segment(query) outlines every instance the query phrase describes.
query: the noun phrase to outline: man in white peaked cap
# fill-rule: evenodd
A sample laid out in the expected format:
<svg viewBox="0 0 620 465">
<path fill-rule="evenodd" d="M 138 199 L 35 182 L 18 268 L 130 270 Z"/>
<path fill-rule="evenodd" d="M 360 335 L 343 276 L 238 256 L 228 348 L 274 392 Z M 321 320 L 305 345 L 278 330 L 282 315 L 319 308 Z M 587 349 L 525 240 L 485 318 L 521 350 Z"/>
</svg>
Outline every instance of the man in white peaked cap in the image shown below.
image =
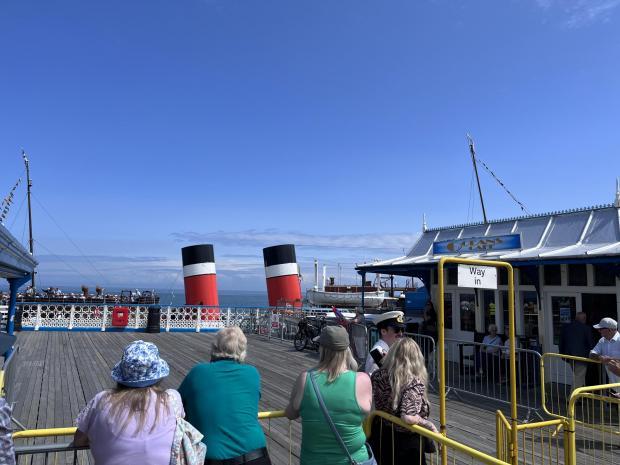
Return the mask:
<svg viewBox="0 0 620 465">
<path fill-rule="evenodd" d="M 606 317 L 593 327 L 598 330 L 602 337 L 590 353 L 590 358 L 600 361 L 605 366 L 609 381 L 609 383 L 616 383 L 620 382 L 620 377 L 611 370 L 609 365 L 611 361 L 615 366 L 616 361 L 620 361 L 620 334 L 617 330 L 617 323 L 614 319 Z M 613 393 L 614 397 L 620 397 L 620 388 L 615 388 Z"/>
<path fill-rule="evenodd" d="M 401 311 L 390 311 L 380 315 L 375 319 L 375 324 L 379 332 L 380 338 L 371 349 L 366 359 L 364 371 L 369 375 L 380 368 L 381 363 L 390 348 L 403 334 L 405 328 L 404 321 L 404 313 Z"/>
</svg>

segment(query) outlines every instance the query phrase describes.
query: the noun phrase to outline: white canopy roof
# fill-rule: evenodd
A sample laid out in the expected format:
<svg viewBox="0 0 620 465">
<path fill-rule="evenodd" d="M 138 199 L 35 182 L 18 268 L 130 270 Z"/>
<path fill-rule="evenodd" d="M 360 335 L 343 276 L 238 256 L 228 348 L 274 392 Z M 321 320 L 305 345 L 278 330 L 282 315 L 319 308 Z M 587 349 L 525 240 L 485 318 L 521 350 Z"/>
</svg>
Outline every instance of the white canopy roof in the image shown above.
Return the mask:
<svg viewBox="0 0 620 465">
<path fill-rule="evenodd" d="M 521 234 L 521 249 L 503 250 L 475 253 L 457 253 L 444 256 L 479 259 L 490 259 L 510 261 L 530 261 L 576 259 L 587 259 L 593 257 L 617 257 L 620 263 L 620 208 L 613 205 L 607 205 L 580 209 L 492 221 L 486 224 L 480 223 L 430 229 L 425 230 L 407 255 L 388 260 L 360 265 L 358 269 L 373 273 L 373 268 L 378 268 L 402 265 L 421 265 L 435 263 L 444 255 L 433 255 L 433 242 L 457 239 L 478 238 L 488 236 L 499 236 L 511 234 Z"/>
</svg>

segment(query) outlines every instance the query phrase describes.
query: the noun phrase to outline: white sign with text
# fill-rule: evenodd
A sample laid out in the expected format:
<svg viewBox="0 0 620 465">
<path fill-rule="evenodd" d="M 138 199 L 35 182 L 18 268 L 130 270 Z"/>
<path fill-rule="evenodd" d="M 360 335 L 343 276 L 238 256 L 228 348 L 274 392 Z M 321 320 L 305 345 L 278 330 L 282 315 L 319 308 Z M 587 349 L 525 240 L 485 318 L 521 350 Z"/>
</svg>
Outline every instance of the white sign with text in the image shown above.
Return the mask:
<svg viewBox="0 0 620 465">
<path fill-rule="evenodd" d="M 497 269 L 493 267 L 459 264 L 458 267 L 458 287 L 493 289 L 497 289 Z"/>
</svg>

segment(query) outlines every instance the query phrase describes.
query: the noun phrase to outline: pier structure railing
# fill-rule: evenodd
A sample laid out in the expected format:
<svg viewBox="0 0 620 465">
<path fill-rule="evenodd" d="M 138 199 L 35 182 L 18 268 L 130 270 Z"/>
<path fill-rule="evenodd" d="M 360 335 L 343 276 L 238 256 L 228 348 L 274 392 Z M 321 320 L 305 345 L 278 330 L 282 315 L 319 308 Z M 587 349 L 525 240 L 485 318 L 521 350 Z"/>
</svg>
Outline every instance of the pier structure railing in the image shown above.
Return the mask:
<svg viewBox="0 0 620 465">
<path fill-rule="evenodd" d="M 476 450 L 469 446 L 416 425 L 408 425 L 400 419 L 384 412 L 373 411 L 367 419 L 364 426 L 367 436 L 376 435 L 379 447 L 374 452 L 377 459 L 392 456 L 395 443 L 389 439 L 398 428 L 416 434 L 415 439 L 421 441 L 419 451 L 424 451 L 423 438 L 436 442 L 437 450 L 446 449 L 449 463 L 464 464 L 509 465 L 508 462 Z M 74 434 L 77 428 L 56 428 L 52 429 L 28 430 L 14 433 L 13 438 L 16 443 L 16 453 L 18 461 L 32 457 L 40 457 L 46 463 L 61 463 L 78 465 L 88 463 L 88 447 L 76 447 L 64 439 Z M 293 428 L 299 428 L 298 423 L 289 421 L 281 410 L 273 412 L 260 412 L 258 417 L 263 423 L 263 427 L 267 437 L 267 445 L 272 463 L 281 465 L 297 463 L 301 446 L 293 440 Z M 439 452 L 425 454 L 427 463 L 437 465 L 441 463 L 441 456 Z M 381 464 L 388 465 L 393 462 L 384 460 Z M 46 441 L 46 443 L 33 444 L 36 441 Z M 19 444 L 24 441 L 30 442 L 31 444 Z"/>
<path fill-rule="evenodd" d="M 325 313 L 324 309 L 281 307 L 248 307 L 168 306 L 156 304 L 129 304 L 111 305 L 43 302 L 45 303 L 18 303 L 18 311 L 21 330 L 43 331 L 47 330 L 132 331 L 143 331 L 147 329 L 149 320 L 149 313 L 155 310 L 159 315 L 159 325 L 162 332 L 186 331 L 195 332 L 212 331 L 229 326 L 240 326 L 249 332 L 282 339 L 292 339 L 296 329 L 294 328 L 296 315 L 313 315 Z M 128 316 L 126 323 L 120 325 L 113 321 L 113 313 L 119 308 L 126 309 Z"/>
</svg>

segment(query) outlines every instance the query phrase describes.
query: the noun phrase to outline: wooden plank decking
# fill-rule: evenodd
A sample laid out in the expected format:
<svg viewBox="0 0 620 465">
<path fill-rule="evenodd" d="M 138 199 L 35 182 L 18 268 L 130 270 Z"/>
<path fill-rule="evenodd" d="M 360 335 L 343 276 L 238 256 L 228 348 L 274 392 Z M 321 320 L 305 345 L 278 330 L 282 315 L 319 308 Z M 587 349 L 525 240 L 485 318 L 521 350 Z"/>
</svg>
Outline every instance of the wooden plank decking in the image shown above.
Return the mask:
<svg viewBox="0 0 620 465">
<path fill-rule="evenodd" d="M 73 420 L 87 401 L 99 391 L 114 386 L 109 374 L 112 367 L 118 360 L 124 347 L 132 340 L 141 339 L 157 343 L 163 358 L 167 360 L 172 371 L 162 385 L 167 388 L 177 388 L 186 374 L 196 362 L 207 360 L 213 334 L 173 333 L 149 334 L 144 333 L 46 332 L 21 332 L 18 337 L 20 351 L 14 367 L 13 396 L 17 401 L 13 415 L 29 429 L 72 426 Z M 250 335 L 247 362 L 258 367 L 262 381 L 262 394 L 260 410 L 280 410 L 285 407 L 293 383 L 298 373 L 313 366 L 317 360 L 316 353 L 295 351 L 290 343 L 271 341 Z M 448 436 L 491 455 L 495 454 L 495 415 L 493 410 L 480 408 L 451 398 L 448 403 Z M 300 422 L 289 423 L 285 418 L 264 423 L 270 439 L 270 451 L 274 464 L 288 464 L 289 428 L 292 439 L 294 456 L 298 457 L 300 438 Z M 430 393 L 429 397 L 432 407 L 431 418 L 438 424 L 438 397 Z M 84 464 L 88 461 L 87 454 L 82 453 Z M 292 463 L 299 463 L 295 457 Z"/>
</svg>

